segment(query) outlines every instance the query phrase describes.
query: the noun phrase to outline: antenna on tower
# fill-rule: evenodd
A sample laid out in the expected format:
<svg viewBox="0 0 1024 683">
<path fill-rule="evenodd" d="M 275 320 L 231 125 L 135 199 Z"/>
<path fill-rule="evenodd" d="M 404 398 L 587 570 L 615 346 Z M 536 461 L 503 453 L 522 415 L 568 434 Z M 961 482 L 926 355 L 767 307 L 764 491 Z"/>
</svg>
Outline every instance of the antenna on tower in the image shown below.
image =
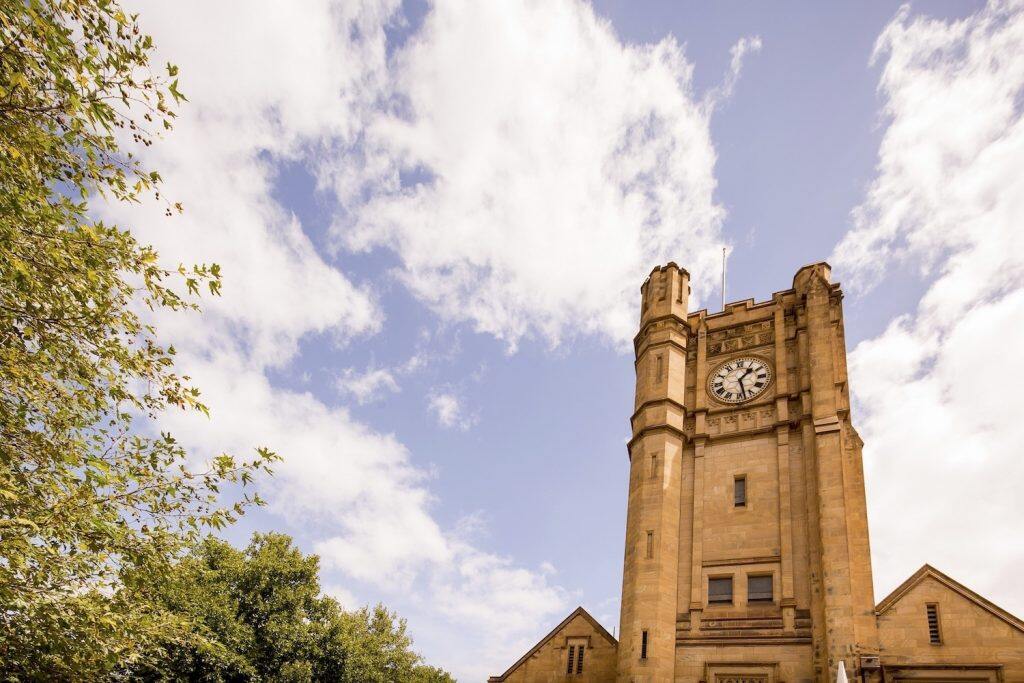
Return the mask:
<svg viewBox="0 0 1024 683">
<path fill-rule="evenodd" d="M 722 309 L 724 312 L 725 306 L 725 294 L 726 272 L 726 247 L 722 247 L 722 270 L 721 291 L 721 295 Z"/>
</svg>

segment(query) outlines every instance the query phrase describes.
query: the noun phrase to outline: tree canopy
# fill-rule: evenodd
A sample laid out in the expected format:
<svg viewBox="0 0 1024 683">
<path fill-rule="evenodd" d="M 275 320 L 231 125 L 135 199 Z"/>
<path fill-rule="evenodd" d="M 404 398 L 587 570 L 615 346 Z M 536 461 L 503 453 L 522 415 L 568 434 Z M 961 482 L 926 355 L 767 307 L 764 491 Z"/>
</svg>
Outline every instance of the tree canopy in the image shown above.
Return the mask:
<svg viewBox="0 0 1024 683">
<path fill-rule="evenodd" d="M 248 484 L 255 472 L 267 469 L 276 456 L 260 449 L 246 462 L 224 453 L 198 469 L 187 465 L 186 453 L 172 435 L 148 432 L 162 412 L 171 409 L 205 411 L 196 388 L 174 369 L 174 348 L 162 346 L 146 315 L 149 311 L 194 309 L 201 289 L 218 294 L 221 270 L 215 265 L 164 267 L 152 247 L 138 242 L 129 229 L 96 221 L 89 209 L 94 201 L 135 202 L 159 193 L 160 174 L 144 168 L 136 154 L 173 125 L 175 105 L 183 101 L 172 64 L 157 70 L 150 63 L 154 43 L 136 21 L 111 0 L 0 0 L 0 674 L 8 678 L 80 679 L 134 655 L 145 642 L 176 626 L 150 604 L 127 604 L 116 595 L 123 571 L 143 569 L 157 576 L 206 530 L 224 527 L 259 498 L 248 493 L 223 504 L 219 492 L 227 483 Z M 182 208 L 168 201 L 167 215 Z"/>
<path fill-rule="evenodd" d="M 168 582 L 155 584 L 142 575 L 129 581 L 127 591 L 146 593 L 143 602 L 156 600 L 191 628 L 168 638 L 120 674 L 131 680 L 236 682 L 247 681 L 336 681 L 340 683 L 368 683 L 400 681 L 443 683 L 455 680 L 444 671 L 424 665 L 411 646 L 404 621 L 380 605 L 345 612 L 333 597 L 322 596 L 318 578 L 320 560 L 314 555 L 304 556 L 286 534 L 255 534 L 247 548 L 241 551 L 222 541 L 210 538 L 177 566 Z"/>
<path fill-rule="evenodd" d="M 244 551 L 206 535 L 229 524 L 260 499 L 246 488 L 259 472 L 268 472 L 277 455 L 260 447 L 246 461 L 224 453 L 197 467 L 172 434 L 152 432 L 167 410 L 207 411 L 190 379 L 174 369 L 175 348 L 161 344 L 152 312 L 196 309 L 200 293 L 219 294 L 222 273 L 216 264 L 168 267 L 129 228 L 96 220 L 95 202 L 163 201 L 168 218 L 183 208 L 159 195 L 160 173 L 144 167 L 137 154 L 172 126 L 181 95 L 175 65 L 152 66 L 153 42 L 115 0 L 0 0 L 0 681 L 415 681 L 442 683 L 453 680 L 446 672 L 424 665 L 411 646 L 404 621 L 382 606 L 347 612 L 332 598 L 320 595 L 317 557 L 303 555 L 285 535 L 256 535 Z"/>
</svg>

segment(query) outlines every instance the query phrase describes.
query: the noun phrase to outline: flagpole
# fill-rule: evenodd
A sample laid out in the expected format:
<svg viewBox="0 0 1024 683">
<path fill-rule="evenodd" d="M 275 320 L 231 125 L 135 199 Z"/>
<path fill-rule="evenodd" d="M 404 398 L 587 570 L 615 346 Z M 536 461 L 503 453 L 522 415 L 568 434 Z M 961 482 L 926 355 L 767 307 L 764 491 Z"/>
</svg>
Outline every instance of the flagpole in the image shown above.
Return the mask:
<svg viewBox="0 0 1024 683">
<path fill-rule="evenodd" d="M 721 308 L 723 312 L 725 308 L 725 294 L 726 272 L 726 247 L 722 247 L 722 267 L 721 274 L 722 272 L 721 285 Z"/>
</svg>

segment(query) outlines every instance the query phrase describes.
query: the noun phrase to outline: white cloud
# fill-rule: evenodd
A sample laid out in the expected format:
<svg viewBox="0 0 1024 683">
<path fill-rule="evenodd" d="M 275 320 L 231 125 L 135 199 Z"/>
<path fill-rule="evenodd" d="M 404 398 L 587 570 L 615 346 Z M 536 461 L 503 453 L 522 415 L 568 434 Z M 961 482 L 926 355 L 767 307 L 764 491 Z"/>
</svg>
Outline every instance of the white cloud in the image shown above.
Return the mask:
<svg viewBox="0 0 1024 683">
<path fill-rule="evenodd" d="M 398 392 L 400 388 L 393 374 L 388 369 L 371 367 L 361 374 L 353 368 L 347 368 L 336 380 L 336 388 L 344 395 L 352 396 L 358 403 L 363 404 L 372 402 L 382 398 L 384 394 Z M 414 367 L 418 367 L 418 363 L 411 363 L 419 358 L 414 355 L 409 364 Z"/>
<path fill-rule="evenodd" d="M 543 572 L 520 567 L 508 558 L 480 551 L 468 545 L 455 543 L 455 561 L 432 579 L 433 606 L 455 623 L 472 623 L 481 629 L 477 653 L 493 647 L 502 654 L 489 662 L 480 662 L 472 680 L 484 680 L 488 674 L 500 673 L 534 644 L 551 618 L 559 619 L 569 610 L 571 594 L 559 587 L 551 585 Z"/>
<path fill-rule="evenodd" d="M 398 0 L 310 1 L 301 10 L 265 0 L 238 7 L 193 1 L 136 3 L 162 54 L 181 66 L 181 88 L 191 99 L 170 139 L 145 151 L 145 159 L 166 178 L 163 194 L 185 204 L 185 216 L 164 219 L 161 206 L 110 207 L 106 213 L 157 247 L 166 262 L 219 261 L 225 277 L 223 298 L 207 298 L 202 315 L 161 316 L 156 324 L 179 351 L 180 366 L 203 390 L 212 420 L 173 413 L 162 423 L 200 456 L 266 445 L 285 456 L 273 480 L 261 482 L 272 513 L 323 555 L 329 591 L 351 604 L 343 579 L 358 582 L 360 598 L 386 600 L 410 618 L 410 629 L 430 661 L 472 679 L 500 670 L 530 645 L 542 625 L 557 622 L 568 608 L 571 594 L 553 582 L 553 566 L 525 567 L 470 540 L 471 519 L 447 528 L 438 523 L 428 472 L 397 438 L 360 422 L 311 393 L 275 387 L 272 371 L 294 365 L 303 341 L 344 343 L 381 331 L 386 323 L 372 283 L 357 282 L 318 251 L 304 226 L 272 196 L 277 174 L 285 161 L 311 170 L 342 204 L 333 232 L 341 245 L 358 249 L 384 246 L 400 255 L 402 281 L 447 322 L 466 322 L 513 345 L 528 334 L 555 342 L 572 333 L 596 333 L 621 344 L 632 331 L 637 286 L 653 264 L 673 258 L 699 272 L 712 272 L 723 211 L 713 199 L 715 155 L 708 126 L 713 102 L 694 98 L 690 64 L 673 38 L 648 46 L 623 45 L 588 5 L 572 0 L 536 4 L 439 1 L 406 46 L 389 61 L 384 27 L 400 20 Z M 405 365 L 344 374 L 339 385 L 358 402 L 398 388 L 398 376 L 419 370 L 433 358 L 420 348 Z M 443 389 L 429 398 L 441 424 L 466 430 L 476 418 L 455 392 Z M 421 177 L 422 183 L 401 187 L 399 173 Z M 733 83 L 746 44 L 734 50 Z"/>
<path fill-rule="evenodd" d="M 567 335 L 596 333 L 626 346 L 633 332 L 638 285 L 654 265 L 673 259 L 688 266 L 697 277 L 695 295 L 706 289 L 702 274 L 714 273 L 724 212 L 713 197 L 715 156 L 708 122 L 716 98 L 698 99 L 691 88 L 692 65 L 672 36 L 654 45 L 624 45 L 589 5 L 573 0 L 540 3 L 440 0 L 392 63 L 388 95 L 393 108 L 368 119 L 360 177 L 354 178 L 352 159 L 341 156 L 321 170 L 349 210 L 334 225 L 340 242 L 351 249 L 390 248 L 401 257 L 400 275 L 412 292 L 448 321 L 466 321 L 514 346 L 523 336 L 537 336 L 555 344 Z M 725 90 L 731 89 L 744 54 L 761 45 L 756 37 L 737 44 Z"/>
<path fill-rule="evenodd" d="M 436 392 L 428 395 L 428 407 L 442 427 L 449 428 L 457 428 L 464 431 L 470 428 L 477 420 L 476 415 L 466 415 L 462 400 L 451 392 Z"/>
<path fill-rule="evenodd" d="M 712 106 L 731 97 L 734 91 L 741 72 L 744 59 L 750 54 L 760 51 L 763 43 L 758 35 L 747 38 L 742 38 L 730 49 L 730 68 L 722 84 L 718 87 L 711 90 L 706 97 L 707 106 Z"/>
<path fill-rule="evenodd" d="M 418 371 L 423 368 L 429 363 L 430 359 L 426 353 L 421 351 L 414 354 L 401 366 L 400 371 L 403 374 L 410 374 Z"/>
<path fill-rule="evenodd" d="M 963 21 L 911 18 L 904 8 L 879 38 L 874 59 L 884 63 L 880 86 L 888 120 L 879 155 L 877 175 L 863 204 L 854 212 L 854 227 L 832 255 L 847 284 L 865 290 L 892 269 L 914 269 L 927 278 L 928 288 L 914 312 L 896 319 L 883 334 L 858 344 L 850 359 L 858 422 L 865 440 L 876 584 L 885 593 L 926 560 L 1012 611 L 1024 613 L 1024 587 L 1016 576 L 1024 558 L 1024 545 L 1007 540 L 1019 538 L 1024 501 L 1015 488 L 1024 476 L 1018 445 L 1024 441 L 1024 423 L 1018 418 L 1016 352 L 1024 346 L 1024 234 L 1019 227 L 1024 211 L 1024 121 L 1020 107 L 1024 83 L 1024 2 L 995 2 Z"/>
<path fill-rule="evenodd" d="M 185 203 L 185 216 L 165 219 L 160 204 L 107 207 L 105 213 L 157 247 L 166 263 L 213 261 L 221 263 L 225 278 L 223 298 L 206 298 L 203 313 L 162 316 L 156 321 L 165 339 L 176 344 L 180 369 L 195 378 L 213 419 L 170 412 L 160 424 L 200 457 L 226 451 L 243 454 L 263 444 L 285 456 L 272 480 L 260 482 L 274 520 L 324 554 L 328 591 L 350 606 L 355 598 L 342 581 L 356 582 L 360 598 L 385 601 L 410 618 L 410 630 L 430 661 L 461 674 L 481 668 L 499 669 L 513 653 L 501 647 L 466 649 L 473 637 L 515 644 L 563 610 L 562 589 L 548 583 L 543 573 L 481 550 L 437 522 L 428 473 L 394 436 L 358 422 L 344 408 L 328 404 L 310 393 L 277 387 L 269 380 L 275 369 L 290 367 L 298 357 L 301 340 L 340 344 L 380 331 L 386 319 L 368 284 L 356 282 L 321 255 L 299 222 L 276 202 L 271 191 L 283 160 L 314 170 L 326 156 L 354 150 L 387 78 L 383 25 L 397 9 L 397 2 L 317 2 L 306 3 L 301 11 L 268 1 L 248 4 L 245 10 L 199 2 L 139 3 L 142 20 L 162 52 L 156 63 L 171 60 L 181 65 L 181 87 L 191 99 L 169 139 L 145 151 L 145 159 L 166 178 L 163 194 Z M 353 373 L 348 388 L 359 399 L 397 386 L 396 376 L 421 369 L 429 358 L 420 352 L 399 368 L 368 377 Z M 487 605 L 499 606 L 509 620 L 499 624 L 488 614 Z M 507 598 L 527 590 L 535 595 L 532 601 Z"/>
<path fill-rule="evenodd" d="M 342 608 L 346 610 L 352 610 L 357 609 L 363 605 L 351 591 L 342 586 L 332 584 L 323 587 L 323 594 L 331 597 L 338 601 Z"/>
</svg>

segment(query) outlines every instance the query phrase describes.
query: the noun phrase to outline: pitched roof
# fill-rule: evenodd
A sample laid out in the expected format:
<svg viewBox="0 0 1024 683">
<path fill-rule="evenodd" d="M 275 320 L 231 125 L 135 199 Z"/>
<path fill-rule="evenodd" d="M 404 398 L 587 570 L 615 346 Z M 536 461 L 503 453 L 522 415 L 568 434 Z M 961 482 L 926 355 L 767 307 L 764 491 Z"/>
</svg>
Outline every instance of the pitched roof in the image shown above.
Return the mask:
<svg viewBox="0 0 1024 683">
<path fill-rule="evenodd" d="M 577 616 L 581 616 L 593 626 L 595 630 L 612 644 L 617 646 L 617 640 L 593 617 L 580 605 L 545 636 L 532 648 L 501 675 L 489 677 L 488 683 L 497 683 L 503 681 L 538 651 Z"/>
<path fill-rule="evenodd" d="M 929 577 L 1015 628 L 1024 632 L 1024 621 L 996 605 L 928 564 L 924 564 L 921 568 L 894 590 L 876 606 L 875 611 L 877 615 L 883 614 L 890 609 L 913 588 Z"/>
</svg>

